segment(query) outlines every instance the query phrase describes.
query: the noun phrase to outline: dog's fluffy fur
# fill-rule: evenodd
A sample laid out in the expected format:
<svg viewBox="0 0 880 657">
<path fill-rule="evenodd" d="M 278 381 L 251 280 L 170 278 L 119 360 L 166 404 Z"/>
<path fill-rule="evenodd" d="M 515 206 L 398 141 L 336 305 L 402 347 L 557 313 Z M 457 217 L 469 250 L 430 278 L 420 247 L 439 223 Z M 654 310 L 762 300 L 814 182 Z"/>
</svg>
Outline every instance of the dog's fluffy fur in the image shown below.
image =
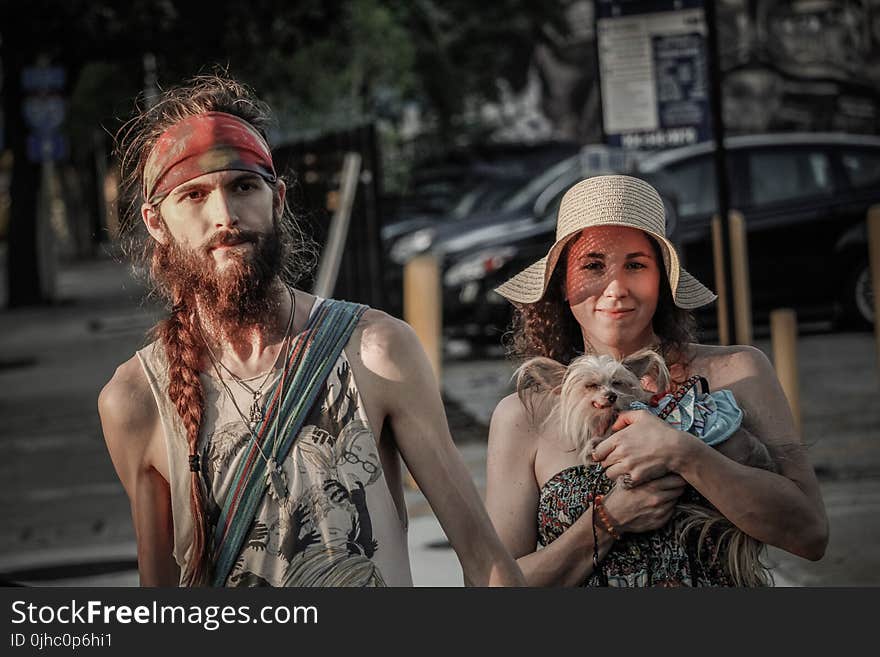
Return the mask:
<svg viewBox="0 0 880 657">
<path fill-rule="evenodd" d="M 620 361 L 606 355 L 585 355 L 575 359 L 567 366 L 548 358 L 539 357 L 528 360 L 519 367 L 514 375 L 518 392 L 522 395 L 527 390 L 547 392 L 551 394 L 544 423 L 560 427 L 562 438 L 575 449 L 584 465 L 592 463 L 591 454 L 594 448 L 611 433 L 611 429 L 620 411 L 628 410 L 632 401 L 648 403 L 654 394 L 642 387 L 641 378 L 648 376 L 652 377 L 657 391 L 666 391 L 670 383 L 669 371 L 662 357 L 653 350 L 644 349 Z M 724 547 L 727 553 L 726 570 L 732 582 L 738 586 L 761 586 L 769 584 L 769 572 L 760 560 L 764 545 L 741 531 L 713 507 L 694 504 L 678 504 L 681 531 L 677 537 L 683 545 L 691 531 L 698 531 L 697 552 L 699 557 L 711 529 L 716 526 L 720 529 L 711 562 L 717 560 Z M 773 469 L 772 463 L 749 463 L 767 469 Z"/>
</svg>

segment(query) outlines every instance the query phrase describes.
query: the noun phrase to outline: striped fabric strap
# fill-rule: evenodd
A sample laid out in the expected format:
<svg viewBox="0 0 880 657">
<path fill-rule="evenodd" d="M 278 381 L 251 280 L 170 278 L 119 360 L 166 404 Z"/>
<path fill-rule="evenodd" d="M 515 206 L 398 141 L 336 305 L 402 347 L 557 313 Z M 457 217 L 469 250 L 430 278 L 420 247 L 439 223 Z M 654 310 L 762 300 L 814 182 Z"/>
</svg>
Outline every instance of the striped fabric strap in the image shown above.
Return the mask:
<svg viewBox="0 0 880 657">
<path fill-rule="evenodd" d="M 658 415 L 659 418 L 665 420 L 677 406 L 681 400 L 688 391 L 699 383 L 701 387 L 703 394 L 708 394 L 709 390 L 708 382 L 704 377 L 697 375 L 693 375 L 684 382 L 673 394 L 670 400 Z"/>
<path fill-rule="evenodd" d="M 254 433 L 264 450 L 269 447 L 271 428 L 277 417 L 281 439 L 276 459 L 279 464 L 283 463 L 322 387 L 367 307 L 349 302 L 326 299 L 311 316 L 305 329 L 295 340 L 286 368 L 286 375 L 278 380 L 270 390 L 269 399 L 263 420 L 254 428 Z M 252 442 L 246 458 L 240 460 L 214 532 L 214 542 L 217 558 L 214 570 L 213 586 L 223 586 L 242 548 L 268 484 L 259 448 Z M 287 389 L 282 391 L 281 384 L 285 377 L 289 383 Z"/>
</svg>

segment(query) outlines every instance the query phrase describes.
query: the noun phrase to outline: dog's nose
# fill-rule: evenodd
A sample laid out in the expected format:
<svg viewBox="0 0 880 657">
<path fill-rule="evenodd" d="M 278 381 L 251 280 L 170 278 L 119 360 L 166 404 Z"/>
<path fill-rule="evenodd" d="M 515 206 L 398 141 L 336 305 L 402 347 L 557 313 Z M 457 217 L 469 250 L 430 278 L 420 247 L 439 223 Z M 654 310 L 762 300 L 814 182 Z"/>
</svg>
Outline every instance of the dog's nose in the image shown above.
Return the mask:
<svg viewBox="0 0 880 657">
<path fill-rule="evenodd" d="M 606 397 L 609 402 L 613 404 L 617 399 L 617 394 L 613 392 L 606 393 Z"/>
</svg>

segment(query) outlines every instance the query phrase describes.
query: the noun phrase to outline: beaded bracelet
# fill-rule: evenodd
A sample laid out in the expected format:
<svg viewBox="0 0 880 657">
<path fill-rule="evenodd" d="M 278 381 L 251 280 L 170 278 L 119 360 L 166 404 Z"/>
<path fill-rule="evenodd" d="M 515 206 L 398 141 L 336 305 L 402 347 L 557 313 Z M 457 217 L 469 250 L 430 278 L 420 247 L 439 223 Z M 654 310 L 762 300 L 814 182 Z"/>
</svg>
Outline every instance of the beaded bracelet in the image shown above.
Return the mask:
<svg viewBox="0 0 880 657">
<path fill-rule="evenodd" d="M 603 503 L 604 499 L 604 495 L 597 495 L 594 501 L 594 511 L 598 513 L 598 516 L 603 528 L 610 535 L 616 540 L 620 540 L 621 536 L 618 530 L 616 529 L 614 520 L 607 511 Z"/>
<path fill-rule="evenodd" d="M 593 572 L 598 578 L 599 586 L 608 587 L 608 582 L 607 577 L 600 563 L 598 553 L 598 547 L 599 543 L 597 531 L 597 516 L 594 503 L 594 509 L 591 515 L 591 521 L 593 537 L 593 547 L 592 554 Z M 595 498 L 591 495 L 589 501 L 595 502 Z"/>
<path fill-rule="evenodd" d="M 592 522 L 590 523 L 593 527 L 593 573 L 599 580 L 599 586 L 608 586 L 608 578 L 602 565 L 599 561 L 599 535 L 596 531 L 596 518 L 598 515 L 596 512 L 595 497 L 591 494 L 587 500 L 593 503 L 593 511 L 590 515 Z"/>
</svg>

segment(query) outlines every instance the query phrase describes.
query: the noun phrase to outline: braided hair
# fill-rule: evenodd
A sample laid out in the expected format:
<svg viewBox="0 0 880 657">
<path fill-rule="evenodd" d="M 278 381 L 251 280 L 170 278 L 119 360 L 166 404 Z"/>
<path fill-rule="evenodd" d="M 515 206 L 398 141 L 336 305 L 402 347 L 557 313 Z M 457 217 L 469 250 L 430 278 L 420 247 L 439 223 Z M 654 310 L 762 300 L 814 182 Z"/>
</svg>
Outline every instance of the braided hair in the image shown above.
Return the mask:
<svg viewBox="0 0 880 657">
<path fill-rule="evenodd" d="M 152 336 L 163 346 L 168 366 L 168 395 L 175 407 L 184 428 L 191 463 L 190 502 L 193 524 L 192 543 L 182 581 L 187 586 L 207 585 L 211 576 L 212 550 L 206 515 L 206 493 L 202 481 L 202 470 L 198 465 L 198 444 L 204 408 L 204 394 L 199 376 L 205 348 L 191 289 L 162 275 L 168 268 L 169 251 L 146 233 L 140 220 L 141 184 L 147 159 L 154 145 L 163 132 L 180 120 L 210 111 L 226 112 L 247 121 L 265 138 L 271 116 L 268 108 L 244 85 L 224 75 L 199 75 L 181 86 L 164 91 L 156 104 L 140 111 L 118 131 L 116 152 L 122 170 L 123 196 L 127 201 L 127 212 L 122 224 L 123 248 L 132 261 L 135 272 L 147 276 L 150 296 L 163 300 L 170 308 L 169 315 L 152 329 Z M 282 254 L 279 276 L 286 285 L 293 285 L 314 266 L 316 250 L 297 224 L 286 204 L 277 222 Z"/>
</svg>

